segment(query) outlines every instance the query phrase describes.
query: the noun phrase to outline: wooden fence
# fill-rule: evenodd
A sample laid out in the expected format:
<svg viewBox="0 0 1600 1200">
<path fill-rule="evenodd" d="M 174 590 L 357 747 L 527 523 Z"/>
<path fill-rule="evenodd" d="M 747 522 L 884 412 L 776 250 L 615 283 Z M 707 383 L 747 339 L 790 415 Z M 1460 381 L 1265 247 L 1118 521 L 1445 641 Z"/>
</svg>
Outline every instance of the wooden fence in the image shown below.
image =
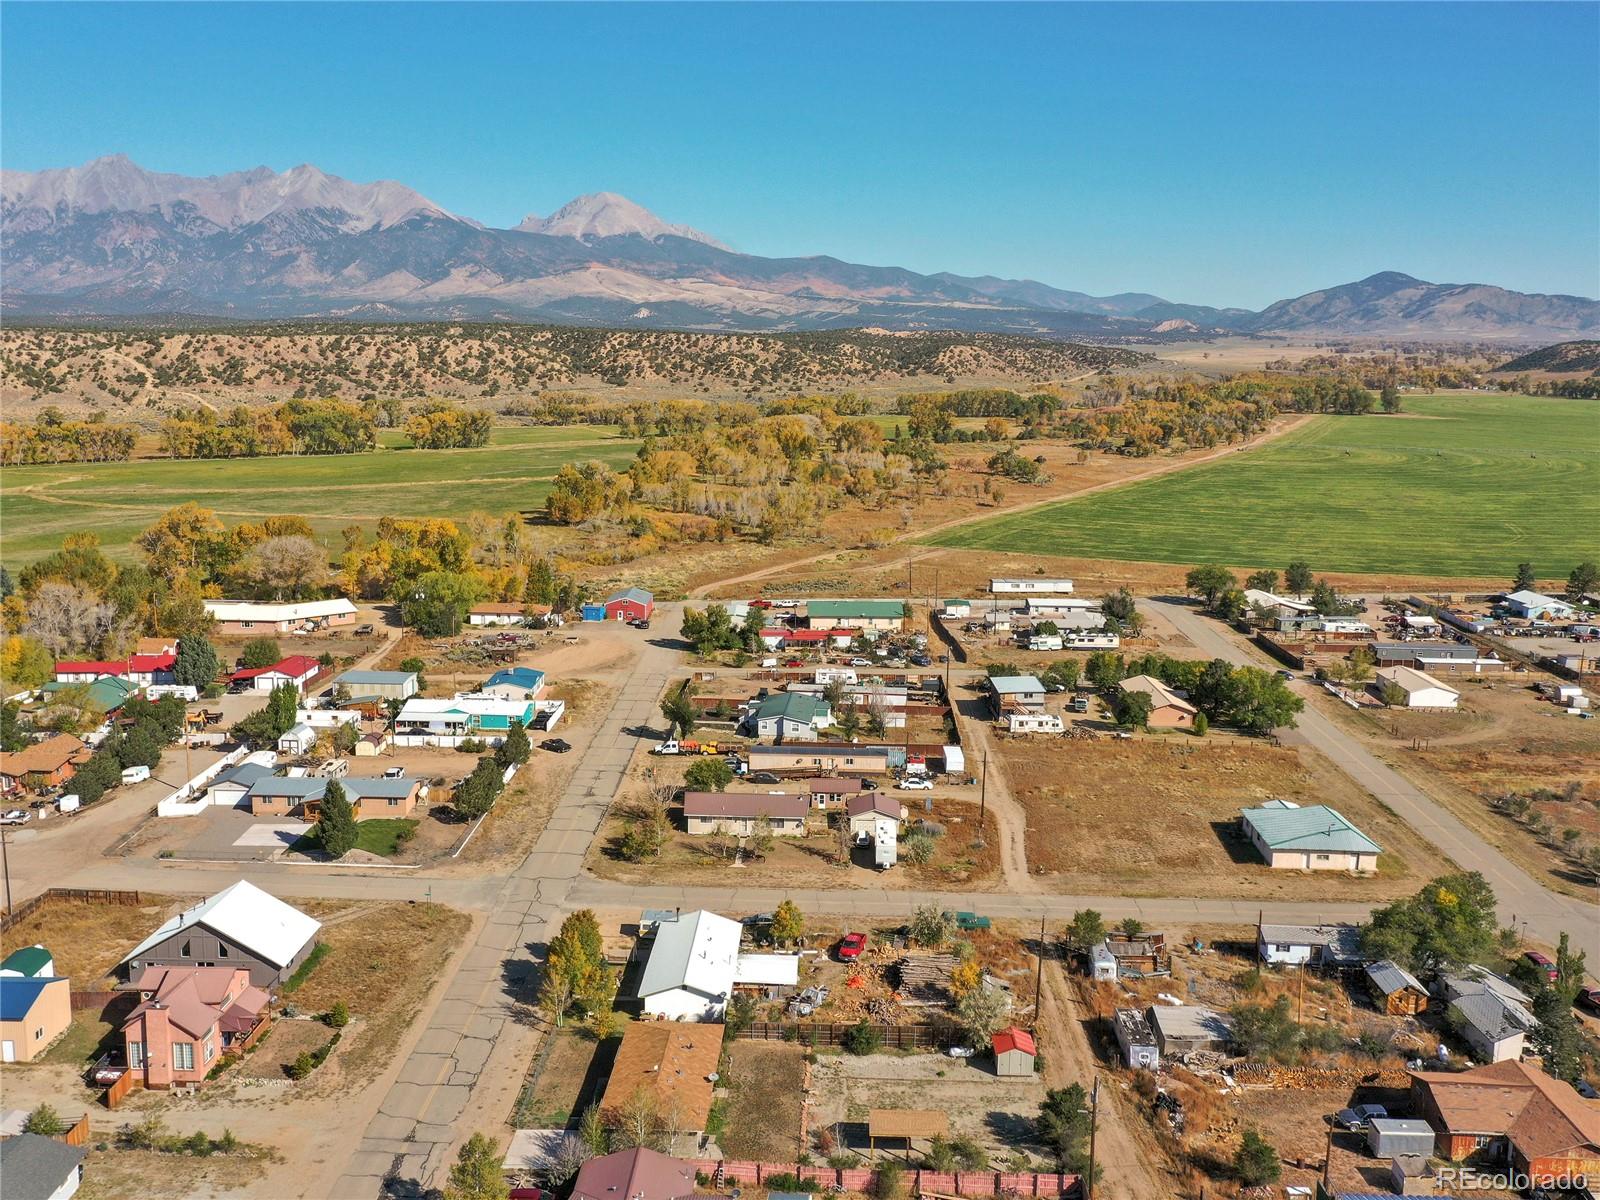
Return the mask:
<svg viewBox="0 0 1600 1200">
<path fill-rule="evenodd" d="M 823 1048 L 836 1048 L 843 1045 L 846 1034 L 857 1025 L 847 1023 L 754 1021 L 737 1034 L 740 1039 L 793 1041 Z M 871 1024 L 870 1028 L 877 1033 L 884 1049 L 903 1050 L 936 1049 L 957 1044 L 963 1040 L 961 1028 L 952 1022 L 936 1022 L 908 1025 Z"/>
<path fill-rule="evenodd" d="M 73 888 L 51 888 L 19 903 L 0 917 L 0 932 L 7 931 L 49 903 L 71 902 L 113 904 L 127 906 L 138 906 L 143 902 L 138 891 L 119 891 Z"/>
<path fill-rule="evenodd" d="M 86 1111 L 66 1132 L 58 1136 L 58 1140 L 73 1146 L 82 1146 L 87 1144 L 89 1139 L 89 1116 Z"/>
<path fill-rule="evenodd" d="M 129 1092 L 137 1086 L 139 1078 L 139 1072 L 133 1069 L 127 1069 L 107 1090 L 103 1099 L 108 1109 L 116 1109 Z"/>
<path fill-rule="evenodd" d="M 1080 1197 L 1080 1178 L 1072 1174 L 982 1171 L 936 1172 L 913 1168 L 905 1176 L 910 1194 L 973 1197 Z M 715 1187 L 724 1187 L 730 1184 L 761 1186 L 768 1177 L 799 1175 L 804 1182 L 802 1190 L 816 1192 L 836 1187 L 846 1192 L 874 1194 L 877 1172 L 870 1168 L 797 1167 L 793 1164 L 707 1160 L 690 1160 L 698 1173 L 707 1176 Z"/>
<path fill-rule="evenodd" d="M 119 1001 L 129 1001 L 137 998 L 136 993 L 120 990 L 76 990 L 70 992 L 70 1007 L 73 1012 L 89 1010 L 100 1011 Z"/>
</svg>

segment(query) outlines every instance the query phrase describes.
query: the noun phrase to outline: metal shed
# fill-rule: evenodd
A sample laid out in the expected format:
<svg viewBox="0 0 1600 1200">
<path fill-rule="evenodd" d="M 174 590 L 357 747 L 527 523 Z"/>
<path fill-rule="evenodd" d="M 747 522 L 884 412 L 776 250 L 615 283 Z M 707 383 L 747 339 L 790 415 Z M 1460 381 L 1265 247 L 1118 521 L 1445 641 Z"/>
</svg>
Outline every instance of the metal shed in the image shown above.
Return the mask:
<svg viewBox="0 0 1600 1200">
<path fill-rule="evenodd" d="M 1413 1155 L 1429 1156 L 1435 1151 L 1435 1132 L 1425 1120 L 1416 1119 L 1374 1118 L 1369 1124 L 1368 1148 L 1379 1159 Z"/>
</svg>

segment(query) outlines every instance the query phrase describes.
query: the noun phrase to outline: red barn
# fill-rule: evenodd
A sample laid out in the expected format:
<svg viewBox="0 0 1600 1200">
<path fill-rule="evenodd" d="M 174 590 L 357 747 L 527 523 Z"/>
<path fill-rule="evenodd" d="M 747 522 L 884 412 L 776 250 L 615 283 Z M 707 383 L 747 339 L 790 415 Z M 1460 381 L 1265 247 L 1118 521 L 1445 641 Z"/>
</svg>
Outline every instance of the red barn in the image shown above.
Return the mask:
<svg viewBox="0 0 1600 1200">
<path fill-rule="evenodd" d="M 649 592 L 637 587 L 629 587 L 608 597 L 604 603 L 605 616 L 606 620 L 635 621 L 647 620 L 652 616 L 654 608 L 653 595 Z"/>
</svg>

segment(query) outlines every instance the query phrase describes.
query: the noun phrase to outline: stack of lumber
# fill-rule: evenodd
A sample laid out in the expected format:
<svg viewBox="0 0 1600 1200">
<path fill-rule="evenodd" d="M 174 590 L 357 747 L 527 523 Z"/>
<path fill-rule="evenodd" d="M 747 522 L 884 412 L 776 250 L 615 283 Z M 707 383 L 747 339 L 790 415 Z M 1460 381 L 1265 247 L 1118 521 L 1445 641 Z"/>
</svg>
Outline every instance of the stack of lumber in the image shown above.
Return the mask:
<svg viewBox="0 0 1600 1200">
<path fill-rule="evenodd" d="M 903 956 L 895 966 L 900 1002 L 909 1007 L 946 1007 L 954 1000 L 951 984 L 952 973 L 958 961 L 954 954 L 913 952 Z"/>
</svg>

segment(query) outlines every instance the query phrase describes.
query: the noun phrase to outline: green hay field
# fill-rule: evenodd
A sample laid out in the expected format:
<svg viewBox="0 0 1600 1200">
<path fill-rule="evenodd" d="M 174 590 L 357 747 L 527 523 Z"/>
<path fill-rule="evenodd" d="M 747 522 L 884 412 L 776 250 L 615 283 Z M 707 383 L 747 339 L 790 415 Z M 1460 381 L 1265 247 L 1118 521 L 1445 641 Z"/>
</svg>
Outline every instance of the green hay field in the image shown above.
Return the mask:
<svg viewBox="0 0 1600 1200">
<path fill-rule="evenodd" d="M 630 462 L 639 444 L 604 426 L 496 428 L 487 447 L 467 450 L 427 450 L 384 448 L 366 454 L 189 461 L 160 460 L 6 468 L 0 475 L 0 558 L 12 570 L 56 549 L 66 533 L 94 529 L 110 557 L 132 559 L 131 539 L 168 508 L 190 500 L 213 509 L 230 525 L 277 515 L 304 515 L 327 544 L 338 545 L 337 532 L 352 523 L 373 524 L 382 516 L 459 518 L 471 512 L 531 511 L 541 507 L 553 475 L 565 462 L 597 459 L 620 469 Z"/>
<path fill-rule="evenodd" d="M 1579 560 L 1600 558 L 1600 405 L 1593 401 L 1486 394 L 1406 395 L 1404 416 L 1317 417 L 1269 445 L 1141 483 L 952 528 L 927 540 L 942 546 L 1126 561 L 1278 568 L 1302 557 L 1323 571 L 1509 579 L 1516 563 L 1530 560 L 1542 577 L 1564 576 Z"/>
</svg>

